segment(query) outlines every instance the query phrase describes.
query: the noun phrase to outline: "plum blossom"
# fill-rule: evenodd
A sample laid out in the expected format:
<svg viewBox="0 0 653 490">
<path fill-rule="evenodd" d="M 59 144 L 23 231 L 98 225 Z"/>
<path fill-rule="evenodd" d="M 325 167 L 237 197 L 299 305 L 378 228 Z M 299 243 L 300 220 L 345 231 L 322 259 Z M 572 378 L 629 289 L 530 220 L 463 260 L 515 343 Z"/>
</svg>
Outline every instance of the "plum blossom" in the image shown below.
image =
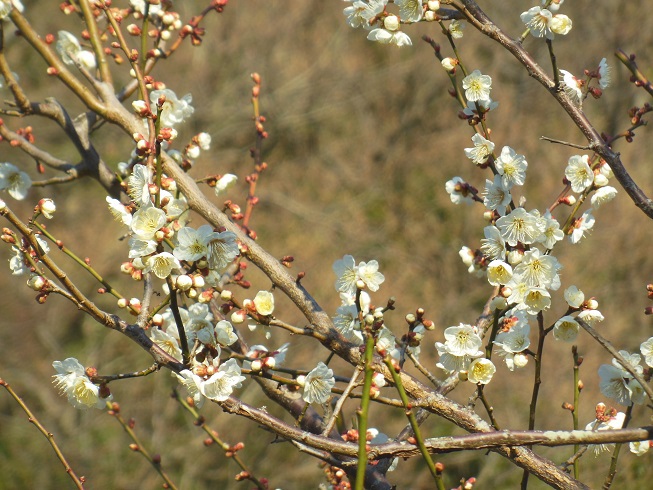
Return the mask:
<svg viewBox="0 0 653 490">
<path fill-rule="evenodd" d="M 583 237 L 587 235 L 589 231 L 594 227 L 595 219 L 589 209 L 588 211 L 584 212 L 581 217 L 575 220 L 570 237 L 571 243 L 575 244 L 579 242 Z"/>
<path fill-rule="evenodd" d="M 68 358 L 63 361 L 54 361 L 52 365 L 57 372 L 57 374 L 53 376 L 54 382 L 59 389 L 61 394 L 67 396 L 69 402 L 76 408 L 82 409 L 95 408 L 101 409 L 106 407 L 106 403 L 112 397 L 104 398 L 100 397 L 100 388 L 89 379 L 84 368 L 76 358 Z"/>
<path fill-rule="evenodd" d="M 337 277 L 335 285 L 336 290 L 353 296 L 358 288 L 357 284 L 359 280 L 373 292 L 377 291 L 386 278 L 378 271 L 379 265 L 375 259 L 368 262 L 360 262 L 357 266 L 352 255 L 345 255 L 344 257 L 333 264 L 333 270 Z"/>
<path fill-rule="evenodd" d="M 525 175 L 528 164 L 524 156 L 516 153 L 510 146 L 504 146 L 499 156 L 495 161 L 495 165 L 498 172 L 501 177 L 503 184 L 506 189 L 510 189 L 515 185 L 523 185 L 525 181 Z"/>
<path fill-rule="evenodd" d="M 470 363 L 468 370 L 468 380 L 473 383 L 480 384 L 488 384 L 496 371 L 496 368 L 491 360 L 484 358 L 477 358 Z"/>
<path fill-rule="evenodd" d="M 308 403 L 325 403 L 331 395 L 331 390 L 335 385 L 335 379 L 333 375 L 333 371 L 326 366 L 323 362 L 319 362 L 316 367 L 307 374 L 303 381 L 304 388 L 302 398 Z"/>
<path fill-rule="evenodd" d="M 594 180 L 594 174 L 589 164 L 589 159 L 587 155 L 575 155 L 569 158 L 567 166 L 565 170 L 565 177 L 569 180 L 572 190 L 577 193 L 581 193 L 590 186 L 591 186 Z"/>
<path fill-rule="evenodd" d="M 481 100 L 485 100 L 490 98 L 490 93 L 492 82 L 490 75 L 483 75 L 479 69 L 475 70 L 469 75 L 462 80 L 462 84 L 465 94 L 466 99 L 473 102 Z"/>
<path fill-rule="evenodd" d="M 500 218 L 496 221 L 496 225 L 505 241 L 511 246 L 516 246 L 518 242 L 525 244 L 529 244 L 533 243 L 539 239 L 540 235 L 544 232 L 546 224 L 544 220 L 534 213 L 529 213 L 524 208 L 520 207 L 515 209 L 509 214 Z"/>
<path fill-rule="evenodd" d="M 190 105 L 192 101 L 192 94 L 187 94 L 180 98 L 170 89 L 164 89 L 162 90 L 155 90 L 150 93 L 151 105 L 156 106 L 160 98 L 164 97 L 165 101 L 159 115 L 161 122 L 164 127 L 173 127 L 183 121 L 194 113 L 194 108 Z"/>
<path fill-rule="evenodd" d="M 470 186 L 460 177 L 457 176 L 446 182 L 445 187 L 446 192 L 449 194 L 451 201 L 455 204 L 462 204 L 460 203 L 472 204 L 474 201 Z"/>
<path fill-rule="evenodd" d="M 489 178 L 486 182 L 484 197 L 484 204 L 487 209 L 496 211 L 500 215 L 506 214 L 507 206 L 511 203 L 512 197 L 509 191 L 504 185 L 500 175 L 495 175 L 493 182 Z"/>
<path fill-rule="evenodd" d="M 27 195 L 27 193 L 32 184 L 32 181 L 28 174 L 22 171 L 17 167 L 10 163 L 0 163 L 0 190 L 6 190 L 15 200 L 23 200 Z"/>
<path fill-rule="evenodd" d="M 368 40 L 376 41 L 382 44 L 394 44 L 399 47 L 410 45 L 412 45 L 412 41 L 408 35 L 399 30 L 400 25 L 398 16 L 393 15 L 389 15 L 383 19 L 383 28 L 376 28 L 370 31 L 367 37 Z"/>
<path fill-rule="evenodd" d="M 474 144 L 474 148 L 466 148 L 464 151 L 467 158 L 468 158 L 478 165 L 485 163 L 493 151 L 495 146 L 494 143 L 488 140 L 481 135 L 477 133 L 471 138 Z"/>
</svg>

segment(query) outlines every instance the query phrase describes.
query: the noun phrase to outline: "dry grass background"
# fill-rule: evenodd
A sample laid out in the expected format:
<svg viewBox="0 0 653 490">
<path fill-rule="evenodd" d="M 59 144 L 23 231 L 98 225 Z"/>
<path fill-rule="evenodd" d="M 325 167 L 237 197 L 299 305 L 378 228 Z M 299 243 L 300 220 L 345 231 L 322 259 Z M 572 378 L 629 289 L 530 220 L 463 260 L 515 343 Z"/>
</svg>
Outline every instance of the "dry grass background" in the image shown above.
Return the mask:
<svg viewBox="0 0 653 490">
<path fill-rule="evenodd" d="M 192 92 L 196 113 L 182 133 L 210 132 L 214 146 L 195 167 L 193 175 L 233 172 L 242 178 L 252 169 L 248 153 L 252 140 L 249 73 L 257 70 L 263 78 L 262 107 L 270 134 L 263 153 L 271 168 L 260 181 L 260 202 L 254 222 L 261 244 L 277 256 L 294 255 L 296 269 L 308 272 L 303 282 L 324 308 L 333 313 L 340 302 L 333 288 L 332 262 L 348 252 L 360 260 L 378 259 L 387 281 L 373 299 L 381 305 L 390 296 L 397 297 L 397 310 L 387 321 L 397 334 L 403 330 L 403 316 L 421 305 L 439 328 L 424 341 L 421 361 L 435 370 L 434 341 L 441 340 L 443 328 L 476 319 L 491 289 L 467 273 L 457 254 L 462 244 L 478 247 L 483 225 L 481 208 L 454 207 L 444 191 L 444 183 L 457 174 L 482 187 L 486 175 L 474 168 L 461 151 L 470 145 L 471 130 L 456 117 L 458 108 L 447 94 L 448 80 L 420 35 L 428 32 L 449 52 L 436 24 L 409 29 L 415 46 L 403 49 L 376 45 L 344 23 L 342 2 L 253 1 L 230 3 L 223 15 L 209 17 L 203 48 L 185 50 L 154 73 L 179 95 Z M 145 462 L 126 448 L 129 441 L 114 420 L 101 411 L 74 411 L 51 385 L 52 361 L 72 356 L 107 373 L 144 369 L 150 358 L 118 334 L 104 331 L 61 299 L 51 298 L 45 306 L 37 305 L 22 279 L 6 274 L 0 285 L 0 375 L 17 389 L 61 445 L 77 472 L 87 476 L 89 489 L 159 488 L 161 481 Z M 643 287 L 653 279 L 653 260 L 650 253 L 651 224 L 622 191 L 614 202 L 598 211 L 593 235 L 576 246 L 565 244 L 556 252 L 563 265 L 563 288 L 573 283 L 598 300 L 606 319 L 599 329 L 619 347 L 633 351 L 652 333 L 643 310 L 649 304 Z M 580 134 L 541 88 L 509 56 L 468 27 L 459 45 L 465 64 L 493 76 L 493 98 L 501 103 L 489 121 L 497 146 L 510 145 L 528 158 L 527 208 L 544 208 L 557 194 L 570 149 L 539 141 L 541 135 L 582 143 Z M 559 66 L 578 74 L 607 56 L 614 68 L 614 84 L 599 101 L 588 100 L 585 109 L 600 130 L 612 132 L 628 127 L 627 108 L 647 102 L 644 92 L 627 83 L 628 75 L 610 56 L 616 47 L 637 52 L 641 67 L 653 67 L 649 2 L 567 1 L 563 9 L 574 21 L 573 31 L 555 42 Z M 175 382 L 165 373 L 111 385 L 113 393 L 148 448 L 163 456 L 163 464 L 180 488 L 243 488 L 232 480 L 237 468 L 216 449 L 203 447 L 201 433 L 168 395 Z M 86 179 L 76 185 L 33 190 L 27 201 L 14 205 L 26 217 L 39 196 L 54 196 L 59 211 L 49 228 L 72 249 L 90 257 L 99 271 L 126 291 L 139 291 L 119 274 L 119 265 L 126 257 L 126 244 L 115 240 L 120 231 L 105 209 L 102 190 L 95 182 Z M 71 484 L 46 444 L 7 395 L 0 396 L 0 488 L 67 488 Z M 322 478 L 317 463 L 245 420 L 235 419 L 207 404 L 202 413 L 228 442 L 245 441 L 244 459 L 275 488 L 315 488 Z M 552 342 L 547 346 L 537 428 L 571 428 L 571 417 L 559 406 L 572 398 L 571 346 Z M 502 365 L 486 391 L 502 427 L 526 428 L 533 366 L 512 374 Z M 462 477 L 478 476 L 478 488 L 516 488 L 522 473 L 494 454 L 476 453 L 441 455 L 449 487 Z M 69 101 L 64 89 L 44 75 L 45 66 L 17 40 L 9 42 L 8 54 L 35 101 L 50 94 Z M 578 347 L 586 359 L 580 374 L 585 383 L 580 410 L 583 424 L 593 419 L 594 405 L 601 400 L 596 369 L 611 359 L 581 334 Z M 630 172 L 649 194 L 653 192 L 652 137 L 643 127 L 632 144 L 617 147 Z M 93 137 L 105 160 L 113 165 L 128 156 L 133 142 L 108 126 Z M 625 453 L 614 488 L 630 488 L 653 477 L 648 455 L 640 459 Z M 532 2 L 480 2 L 501 26 L 516 36 L 523 29 L 518 17 Z M 418 458 L 404 463 L 390 478 L 402 488 L 429 488 L 429 478 Z M 314 342 L 294 338 L 287 365 L 306 368 L 328 354 Z M 29 121 L 37 128 L 39 141 L 59 155 L 74 158 L 74 151 L 49 124 Z M 43 32 L 76 31 L 74 21 L 57 12 L 32 18 Z M 374 406 L 371 419 L 384 422 L 379 428 L 392 436 L 405 424 L 403 416 Z M 600 485 L 609 460 L 583 458 L 583 477 L 593 488 Z M 427 436 L 462 433 L 434 416 L 423 425 Z M 97 286 L 62 256 L 61 263 L 89 294 Z M 301 325 L 302 317 L 278 296 L 278 316 Z M 31 168 L 31 163 L 4 144 L 2 159 Z M 529 38 L 526 45 L 548 67 L 546 45 Z M 559 462 L 570 456 L 570 449 L 537 450 Z M 239 392 L 246 402 L 264 404 L 250 385 Z M 452 396 L 465 404 L 473 387 L 462 386 Z M 250 271 L 255 291 L 269 286 L 261 275 Z M 27 10 L 55 9 L 51 2 L 34 1 Z M 650 424 L 649 415 L 639 408 L 633 424 Z M 562 311 L 559 300 L 546 318 L 549 323 Z M 287 339 L 276 332 L 270 345 L 277 346 Z M 229 196 L 243 203 L 243 186 Z M 201 2 L 192 1 L 179 6 L 188 12 Z M 104 308 L 112 308 L 109 298 L 96 298 Z M 9 257 L 9 247 L 0 247 L 2 262 Z M 259 333 L 252 334 L 253 343 L 265 342 Z"/>
</svg>

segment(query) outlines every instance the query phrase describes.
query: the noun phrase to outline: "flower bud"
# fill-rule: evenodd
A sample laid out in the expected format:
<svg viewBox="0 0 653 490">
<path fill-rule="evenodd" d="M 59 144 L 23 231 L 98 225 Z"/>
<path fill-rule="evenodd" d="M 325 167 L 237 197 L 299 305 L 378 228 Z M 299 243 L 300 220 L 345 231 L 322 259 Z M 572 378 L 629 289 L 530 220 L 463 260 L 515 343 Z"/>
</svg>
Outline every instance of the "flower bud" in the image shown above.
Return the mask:
<svg viewBox="0 0 653 490">
<path fill-rule="evenodd" d="M 179 290 L 184 291 L 188 291 L 193 285 L 193 279 L 189 276 L 185 274 L 178 276 L 176 280 L 176 286 Z"/>
<path fill-rule="evenodd" d="M 43 216 L 47 219 L 52 219 L 53 215 L 56 210 L 56 206 L 53 200 L 49 198 L 44 198 L 39 201 L 38 206 Z"/>
<path fill-rule="evenodd" d="M 152 324 L 155 326 L 159 327 L 163 325 L 164 323 L 164 319 L 162 315 L 158 313 L 152 316 Z"/>
<path fill-rule="evenodd" d="M 454 58 L 449 57 L 445 58 L 441 61 L 441 63 L 442 67 L 448 72 L 453 72 L 458 64 L 458 60 Z"/>
<path fill-rule="evenodd" d="M 41 291 L 47 284 L 47 280 L 45 277 L 35 274 L 30 277 L 27 282 L 28 287 L 35 291 Z"/>
<path fill-rule="evenodd" d="M 242 324 L 245 320 L 247 315 L 246 314 L 243 310 L 237 310 L 232 313 L 231 318 L 231 322 L 234 324 Z"/>
<path fill-rule="evenodd" d="M 395 15 L 388 15 L 388 16 L 384 18 L 383 24 L 385 29 L 389 31 L 396 31 L 399 29 L 400 23 L 399 18 Z"/>
<path fill-rule="evenodd" d="M 121 308 L 125 308 L 127 305 L 127 299 L 125 298 L 120 298 L 117 302 L 118 307 Z"/>
<path fill-rule="evenodd" d="M 434 0 L 429 0 L 427 4 L 428 5 L 428 9 L 435 12 L 436 11 L 440 8 L 440 1 Z"/>
<path fill-rule="evenodd" d="M 223 290 L 220 294 L 220 298 L 224 301 L 229 301 L 232 299 L 233 295 L 232 291 L 228 290 Z"/>
<path fill-rule="evenodd" d="M 609 182 L 608 178 L 604 175 L 600 173 L 599 173 L 595 175 L 594 180 L 594 185 L 597 187 L 601 187 L 606 186 Z"/>
</svg>

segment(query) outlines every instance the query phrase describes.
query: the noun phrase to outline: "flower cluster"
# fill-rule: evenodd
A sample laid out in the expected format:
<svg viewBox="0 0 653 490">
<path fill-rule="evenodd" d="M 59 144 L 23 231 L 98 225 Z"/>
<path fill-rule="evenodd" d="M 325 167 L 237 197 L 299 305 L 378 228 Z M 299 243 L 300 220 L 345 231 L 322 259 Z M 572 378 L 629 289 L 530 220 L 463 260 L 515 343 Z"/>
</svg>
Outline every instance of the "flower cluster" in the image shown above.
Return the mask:
<svg viewBox="0 0 653 490">
<path fill-rule="evenodd" d="M 539 38 L 545 37 L 550 40 L 554 39 L 555 34 L 562 35 L 566 35 L 572 29 L 572 22 L 570 18 L 563 14 L 553 13 L 557 12 L 564 0 L 550 2 L 543 0 L 542 5 L 549 3 L 548 9 L 537 6 L 531 8 L 527 11 L 522 13 L 520 17 L 533 36 Z"/>
<path fill-rule="evenodd" d="M 494 364 L 488 359 L 482 357 L 484 353 L 480 349 L 482 341 L 476 328 L 470 325 L 461 324 L 447 328 L 444 332 L 445 343 L 436 342 L 435 346 L 438 352 L 440 360 L 436 366 L 450 373 L 459 373 L 466 377 L 470 382 L 480 384 L 488 384 L 496 371 Z"/>
<path fill-rule="evenodd" d="M 422 21 L 433 21 L 437 19 L 435 13 L 440 7 L 440 1 L 406 0 L 394 0 L 394 5 L 398 8 L 398 12 L 392 13 L 387 11 L 389 0 L 345 0 L 351 3 L 343 12 L 347 19 L 347 23 L 354 28 L 362 28 L 370 31 L 367 38 L 382 44 L 393 44 L 399 47 L 413 45 L 410 37 L 401 30 L 401 25 L 416 23 Z M 461 37 L 464 25 L 458 21 L 452 21 L 450 25 L 451 35 L 455 38 Z"/>
</svg>

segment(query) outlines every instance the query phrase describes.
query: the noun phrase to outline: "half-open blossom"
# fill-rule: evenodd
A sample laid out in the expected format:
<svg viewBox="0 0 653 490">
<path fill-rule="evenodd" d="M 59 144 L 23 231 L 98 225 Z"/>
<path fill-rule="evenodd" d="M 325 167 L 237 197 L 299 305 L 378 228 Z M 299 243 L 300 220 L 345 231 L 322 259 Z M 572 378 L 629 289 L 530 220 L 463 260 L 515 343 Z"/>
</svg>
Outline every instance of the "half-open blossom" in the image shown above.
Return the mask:
<svg viewBox="0 0 653 490">
<path fill-rule="evenodd" d="M 96 65 L 95 57 L 93 53 L 82 49 L 78 41 L 74 35 L 66 31 L 58 31 L 58 40 L 55 47 L 63 62 L 68 65 L 72 65 L 76 62 L 79 63 L 87 69 L 93 69 Z"/>
<path fill-rule="evenodd" d="M 575 286 L 573 285 L 567 288 L 564 292 L 564 297 L 569 306 L 573 308 L 579 308 L 583 303 L 585 299 L 584 293 Z"/>
<path fill-rule="evenodd" d="M 480 384 L 486 384 L 490 382 L 496 370 L 496 368 L 490 359 L 482 358 L 478 358 L 471 362 L 468 369 L 468 380 L 473 383 Z"/>
<path fill-rule="evenodd" d="M 463 31 L 466 25 L 466 24 L 458 20 L 454 20 L 449 24 L 448 29 L 450 34 L 453 39 L 459 39 L 463 37 Z"/>
<path fill-rule="evenodd" d="M 151 197 L 149 191 L 149 186 L 152 181 L 152 172 L 147 166 L 140 164 L 136 164 L 133 168 L 132 173 L 127 180 L 129 194 L 138 207 L 149 204 L 151 201 Z"/>
<path fill-rule="evenodd" d="M 256 295 L 253 301 L 257 311 L 260 315 L 265 316 L 271 315 L 273 313 L 275 304 L 274 303 L 274 297 L 272 293 L 268 291 L 259 291 Z"/>
<path fill-rule="evenodd" d="M 607 63 L 606 58 L 602 58 L 599 64 L 598 73 L 599 77 L 598 79 L 600 88 L 603 90 L 608 87 L 611 81 L 611 75 L 612 71 L 610 66 Z"/>
<path fill-rule="evenodd" d="M 455 204 L 459 204 L 463 203 L 470 204 L 474 203 L 473 195 L 467 183 L 460 177 L 457 176 L 446 182 L 445 187 L 446 192 L 449 194 L 451 201 Z"/>
<path fill-rule="evenodd" d="M 308 403 L 317 403 L 321 404 L 327 401 L 331 394 L 331 390 L 335 385 L 335 379 L 333 375 L 333 371 L 326 366 L 323 362 L 319 362 L 316 367 L 307 374 L 304 380 L 304 386 L 302 398 Z"/>
<path fill-rule="evenodd" d="M 645 362 L 649 367 L 653 367 L 653 336 L 640 345 L 640 351 L 644 357 Z"/>
<path fill-rule="evenodd" d="M 563 316 L 554 324 L 553 335 L 556 340 L 560 340 L 566 342 L 573 342 L 576 340 L 580 327 L 577 321 L 571 316 Z"/>
<path fill-rule="evenodd" d="M 152 256 L 144 260 L 146 267 L 143 272 L 145 273 L 149 272 L 153 272 L 158 278 L 163 279 L 167 278 L 173 271 L 181 268 L 181 265 L 176 257 L 172 254 L 168 252 L 163 252 Z"/>
<path fill-rule="evenodd" d="M 582 91 L 583 81 L 577 78 L 571 73 L 565 70 L 560 69 L 560 73 L 564 76 L 561 82 L 563 88 L 565 92 L 572 100 L 575 104 L 580 105 L 583 99 L 583 93 Z"/>
<path fill-rule="evenodd" d="M 595 223 L 595 219 L 590 210 L 584 212 L 582 216 L 574 221 L 571 235 L 570 236 L 570 241 L 575 244 L 579 242 L 593 227 Z"/>
<path fill-rule="evenodd" d="M 484 228 L 484 234 L 485 238 L 481 240 L 481 251 L 489 258 L 493 260 L 505 260 L 506 254 L 506 245 L 499 229 L 495 226 L 488 226 Z"/>
<path fill-rule="evenodd" d="M 225 174 L 216 182 L 215 189 L 216 196 L 220 196 L 220 195 L 225 193 L 227 190 L 235 185 L 238 179 L 236 175 L 232 174 Z"/>
<path fill-rule="evenodd" d="M 605 186 L 600 188 L 591 196 L 591 204 L 593 209 L 598 209 L 602 205 L 610 201 L 615 197 L 617 193 L 617 189 L 611 186 Z"/>
</svg>

